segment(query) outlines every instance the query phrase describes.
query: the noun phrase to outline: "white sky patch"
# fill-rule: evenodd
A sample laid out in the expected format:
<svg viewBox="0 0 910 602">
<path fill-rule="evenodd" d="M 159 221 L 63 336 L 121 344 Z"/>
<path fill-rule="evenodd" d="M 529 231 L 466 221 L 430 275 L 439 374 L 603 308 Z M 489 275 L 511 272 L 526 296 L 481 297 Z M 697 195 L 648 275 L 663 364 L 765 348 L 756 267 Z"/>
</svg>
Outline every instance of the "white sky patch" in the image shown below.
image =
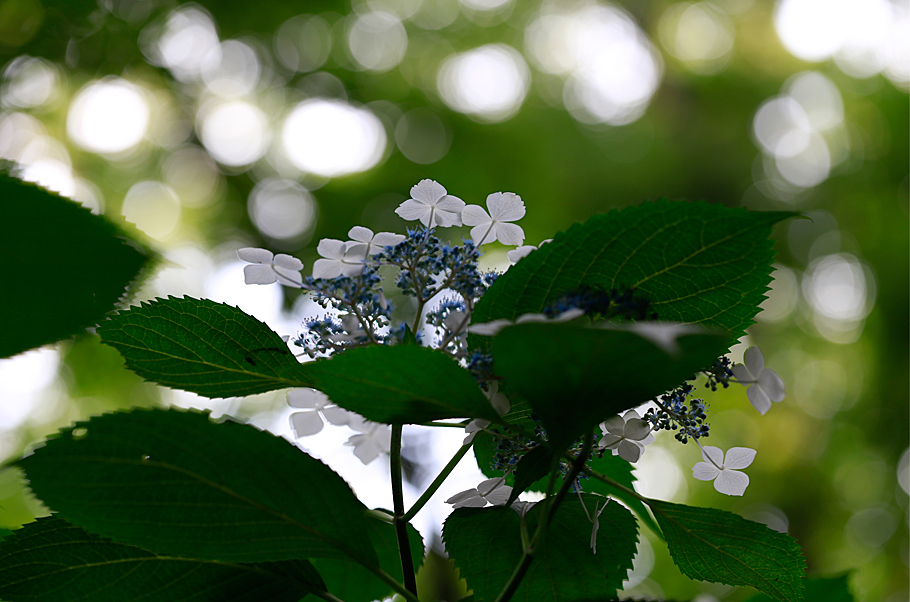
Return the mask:
<svg viewBox="0 0 910 602">
<path fill-rule="evenodd" d="M 449 57 L 443 64 L 437 76 L 437 88 L 444 102 L 454 110 L 475 117 L 484 122 L 499 122 L 508 119 L 518 111 L 527 93 L 530 81 L 530 73 L 522 55 L 512 48 L 502 44 L 491 44 Z"/>
<path fill-rule="evenodd" d="M 278 239 L 297 239 L 312 231 L 316 221 L 317 206 L 311 194 L 299 184 L 291 180 L 275 179 L 266 179 L 258 183 L 251 192 L 247 206 L 251 218 L 258 230 L 268 237 Z"/>
<path fill-rule="evenodd" d="M 405 55 L 408 44 L 408 38 L 405 28 L 396 16 L 387 12 L 377 11 L 359 15 L 353 18 L 348 30 L 347 40 L 351 56 L 360 67 L 366 70 L 377 72 L 385 72 L 397 66 Z"/>
<path fill-rule="evenodd" d="M 269 123 L 263 111 L 250 102 L 236 100 L 217 104 L 204 106 L 199 112 L 197 123 L 203 144 L 215 160 L 223 164 L 234 167 L 246 166 L 260 159 L 267 151 L 270 140 Z"/>
<path fill-rule="evenodd" d="M 376 165 L 381 159 L 387 143 L 385 130 L 379 119 L 368 109 L 355 107 L 343 101 L 319 99 L 310 99 L 302 102 L 291 110 L 282 129 L 282 145 L 292 164 L 303 171 L 326 177 L 333 177 L 364 171 Z"/>
<path fill-rule="evenodd" d="M 67 131 L 70 138 L 79 146 L 91 152 L 107 154 L 126 151 L 137 145 L 145 135 L 150 117 L 150 108 L 143 92 L 138 86 L 120 78 L 108 78 L 88 84 L 79 91 L 70 105 L 67 117 Z"/>
</svg>

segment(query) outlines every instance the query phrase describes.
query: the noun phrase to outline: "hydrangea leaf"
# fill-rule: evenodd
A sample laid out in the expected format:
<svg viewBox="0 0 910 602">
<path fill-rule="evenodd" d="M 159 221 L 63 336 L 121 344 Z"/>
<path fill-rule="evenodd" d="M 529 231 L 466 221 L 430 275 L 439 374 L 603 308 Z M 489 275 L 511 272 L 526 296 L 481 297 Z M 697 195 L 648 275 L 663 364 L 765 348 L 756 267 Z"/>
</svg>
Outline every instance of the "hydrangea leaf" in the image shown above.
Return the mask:
<svg viewBox="0 0 910 602">
<path fill-rule="evenodd" d="M 845 573 L 838 576 L 808 578 L 805 583 L 806 587 L 804 602 L 856 602 L 849 588 L 849 573 Z M 750 599 L 746 602 L 773 602 L 773 597 L 760 593 Z"/>
<path fill-rule="evenodd" d="M 557 323 L 524 323 L 504 328 L 494 338 L 492 349 L 495 373 L 527 399 L 548 432 L 549 439 L 554 445 L 567 444 L 611 416 L 650 400 L 683 382 L 711 364 L 726 348 L 726 333 L 706 331 L 684 332 L 675 337 L 673 343 L 678 349 L 670 349 L 637 332 L 634 325 L 607 329 Z"/>
<path fill-rule="evenodd" d="M 388 585 L 362 567 L 354 563 L 330 559 L 314 559 L 313 563 L 328 586 L 328 590 L 335 596 L 347 602 L 370 602 L 390 596 L 392 592 Z M 367 514 L 368 534 L 379 557 L 379 566 L 397 581 L 403 582 L 401 562 L 398 549 L 395 526 Z M 417 570 L 423 559 L 424 546 L 420 534 L 412 525 L 407 524 L 413 565 Z"/>
<path fill-rule="evenodd" d="M 648 502 L 664 533 L 671 556 L 683 574 L 695 579 L 733 585 L 748 585 L 782 602 L 797 602 L 804 599 L 804 580 L 806 563 L 799 545 L 792 536 L 775 531 L 762 524 L 747 520 L 735 514 L 721 510 L 688 506 L 655 500 Z"/>
<path fill-rule="evenodd" d="M 522 456 L 517 463 L 511 481 L 512 491 L 506 503 L 507 506 L 511 505 L 518 497 L 522 493 L 530 488 L 538 481 L 546 481 L 551 469 L 554 465 L 554 452 L 549 446 L 539 445 Z M 544 482 L 544 491 L 547 486 Z"/>
<path fill-rule="evenodd" d="M 528 255 L 497 279 L 476 306 L 471 320 L 475 324 L 501 319 L 514 320 L 522 314 L 539 312 L 567 293 L 583 285 L 611 288 L 632 287 L 649 301 L 661 320 L 699 324 L 728 330 L 730 343 L 738 339 L 752 322 L 769 284 L 773 251 L 769 237 L 773 224 L 797 214 L 789 212 L 755 212 L 700 202 L 673 202 L 662 200 L 597 215 L 555 236 L 554 240 Z"/>
<path fill-rule="evenodd" d="M 592 527 L 577 496 L 566 498 L 556 513 L 544 539 L 512 600 L 524 602 L 563 602 L 613 597 L 626 577 L 636 550 L 637 532 L 635 519 L 627 509 L 611 501 L 600 516 L 597 537 L 597 553 L 593 554 L 590 544 Z M 478 602 L 493 602 L 522 558 L 519 514 L 507 506 L 482 509 L 462 508 L 455 510 L 446 520 L 443 530 L 443 538 L 446 548 Z M 543 505 L 539 504 L 531 509 L 526 517 L 529 532 L 534 533 Z M 603 503 L 604 498 L 584 493 L 583 499 L 589 514 L 593 511 L 596 503 Z"/>
<path fill-rule="evenodd" d="M 125 600 L 141 600 L 151 602 L 203 602 L 215 599 L 226 602 L 257 602 L 261 600 L 295 602 L 313 591 L 325 591 L 325 585 L 312 565 L 304 560 L 254 564 L 241 564 L 208 559 L 204 560 L 159 554 L 134 546 L 117 543 L 90 533 L 60 518 L 42 518 L 25 526 L 0 544 L 0 597 L 9 600 L 38 602 L 81 599 L 96 602 L 121 602 Z"/>
<path fill-rule="evenodd" d="M 0 312 L 3 335 L 0 339 L 0 358 L 8 357 L 26 350 L 66 338 L 98 323 L 126 293 L 129 283 L 138 277 L 153 255 L 104 217 L 93 214 L 79 204 L 36 186 L 0 174 L 0 224 L 4 224 L 0 238 L 0 254 L 3 264 L 4 287 L 0 287 Z"/>
<path fill-rule="evenodd" d="M 299 363 L 280 336 L 263 323 L 235 307 L 203 299 L 170 297 L 145 303 L 118 313 L 99 325 L 98 332 L 103 342 L 116 348 L 124 358 L 127 367 L 145 379 L 173 388 L 186 390 L 211 398 L 250 395 L 283 388 L 313 386 Z"/>
<path fill-rule="evenodd" d="M 326 557 L 354 559 L 375 566 L 377 558 L 367 534 L 365 509 L 342 478 L 322 463 L 284 440 L 250 426 L 231 422 L 216 424 L 203 414 L 171 410 L 138 410 L 99 416 L 64 429 L 31 455 L 20 460 L 35 494 L 55 511 L 91 533 L 159 552 L 229 562 L 257 562 Z"/>
<path fill-rule="evenodd" d="M 310 386 L 326 393 L 333 403 L 375 422 L 392 423 L 418 423 L 437 419 L 466 417 L 494 419 L 498 416 L 469 373 L 448 356 L 437 350 L 411 345 L 392 346 L 375 346 L 352 349 L 329 359 L 304 364 L 305 375 L 314 382 Z"/>
</svg>

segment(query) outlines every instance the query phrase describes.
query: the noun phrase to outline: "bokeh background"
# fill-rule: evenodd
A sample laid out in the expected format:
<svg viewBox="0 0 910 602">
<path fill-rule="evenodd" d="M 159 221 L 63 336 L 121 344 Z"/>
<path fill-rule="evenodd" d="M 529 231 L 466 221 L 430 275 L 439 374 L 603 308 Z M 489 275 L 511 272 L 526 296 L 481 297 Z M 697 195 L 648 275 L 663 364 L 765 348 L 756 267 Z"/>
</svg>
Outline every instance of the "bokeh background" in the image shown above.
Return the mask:
<svg viewBox="0 0 910 602">
<path fill-rule="evenodd" d="M 253 245 L 296 255 L 311 267 L 320 238 L 343 238 L 352 225 L 404 232 L 394 210 L 420 178 L 433 178 L 471 204 L 494 191 L 516 191 L 529 208 L 521 224 L 531 245 L 592 214 L 657 198 L 695 199 L 758 210 L 797 210 L 812 218 L 787 221 L 776 229 L 777 271 L 762 314 L 732 355 L 739 361 L 746 346 L 757 343 L 788 385 L 788 397 L 762 417 L 749 406 L 741 386 L 705 396 L 712 405 L 712 445 L 758 448 L 746 496 L 728 499 L 690 476 L 699 451 L 661 436 L 637 466 L 642 493 L 674 501 L 725 508 L 797 536 L 814 576 L 850 572 L 851 589 L 859 602 L 908 601 L 908 404 L 908 87 L 910 83 L 910 3 L 890 0 L 730 0 L 628 2 L 539 0 L 318 0 L 299 2 L 131 0 L 1 0 L 0 5 L 0 158 L 12 161 L 19 176 L 62 192 L 118 223 L 162 254 L 163 262 L 133 294 L 133 301 L 167 295 L 203 296 L 240 306 L 284 334 L 295 334 L 303 317 L 316 311 L 310 301 L 280 287 L 245 287 L 235 249 Z M 284 393 L 212 401 L 146 384 L 124 369 L 118 355 L 89 334 L 0 362 L 0 460 L 14 458 L 74 420 L 129 406 L 172 404 L 234 416 L 291 437 Z M 625 591 L 630 595 L 709 601 L 747 599 L 751 592 L 687 580 L 673 566 L 663 544 L 646 535 Z M 299 444 L 336 466 L 371 505 L 388 505 L 382 461 L 363 467 L 342 444 L 351 433 L 330 429 Z M 458 445 L 463 433 L 427 433 L 415 428 L 407 437 L 412 499 Z M 27 493 L 16 469 L 0 470 L 0 527 L 16 527 L 47 511 Z M 430 544 L 447 510 L 440 500 L 479 481 L 469 458 L 418 520 Z M 455 578 L 440 560 L 423 580 L 440 584 Z M 491 249 L 484 260 L 505 268 L 505 249 Z M 33 266 L 53 279 L 54 265 Z"/>
</svg>

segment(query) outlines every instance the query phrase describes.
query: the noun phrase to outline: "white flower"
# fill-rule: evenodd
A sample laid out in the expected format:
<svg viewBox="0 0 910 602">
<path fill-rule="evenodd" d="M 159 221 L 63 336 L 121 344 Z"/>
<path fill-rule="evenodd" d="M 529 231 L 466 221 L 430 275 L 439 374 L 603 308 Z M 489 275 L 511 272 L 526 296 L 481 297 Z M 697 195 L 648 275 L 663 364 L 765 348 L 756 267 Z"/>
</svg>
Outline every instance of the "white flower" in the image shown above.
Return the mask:
<svg viewBox="0 0 910 602">
<path fill-rule="evenodd" d="M 352 257 L 358 257 L 365 259 L 370 256 L 383 251 L 386 246 L 393 246 L 398 244 L 405 239 L 404 235 L 397 234 L 386 232 L 382 232 L 374 234 L 370 229 L 360 226 L 355 226 L 349 231 L 349 235 L 352 240 L 346 243 L 345 253 Z"/>
<path fill-rule="evenodd" d="M 348 423 L 348 427 L 360 433 L 350 437 L 345 445 L 354 447 L 354 455 L 360 459 L 365 465 L 370 463 L 378 457 L 380 453 L 389 453 L 391 445 L 391 428 L 387 425 L 368 421 L 356 415 Z"/>
<path fill-rule="evenodd" d="M 284 254 L 273 255 L 273 253 L 265 249 L 246 247 L 237 250 L 237 254 L 240 259 L 254 265 L 244 266 L 244 278 L 246 284 L 270 284 L 278 281 L 283 285 L 300 286 L 302 281 L 300 273 L 304 266 L 300 259 Z"/>
<path fill-rule="evenodd" d="M 538 249 L 538 247 L 531 245 L 524 245 L 507 252 L 507 256 L 511 264 L 516 264 L 521 259 L 527 256 L 533 251 Z M 546 239 L 539 244 L 542 246 L 547 243 L 552 242 L 552 239 Z"/>
<path fill-rule="evenodd" d="M 461 199 L 448 194 L 443 186 L 432 180 L 424 179 L 410 189 L 411 198 L 403 202 L 395 211 L 399 216 L 406 220 L 419 220 L 427 227 L 439 226 L 443 227 L 458 226 L 462 225 L 461 212 L 465 204 Z"/>
<path fill-rule="evenodd" d="M 511 494 L 512 487 L 505 485 L 505 477 L 498 477 L 483 481 L 475 488 L 461 492 L 444 501 L 446 503 L 453 504 L 454 508 L 468 507 L 475 508 L 485 507 L 488 502 L 494 505 L 502 505 L 506 503 Z"/>
<path fill-rule="evenodd" d="M 331 403 L 328 397 L 323 393 L 313 389 L 302 388 L 289 391 L 287 395 L 288 404 L 292 407 L 305 410 L 290 415 L 290 424 L 297 438 L 318 434 L 323 428 L 323 417 L 330 423 L 337 426 L 346 425 L 350 417 L 347 411 Z"/>
<path fill-rule="evenodd" d="M 523 314 L 515 322 L 505 319 L 498 319 L 490 322 L 472 325 L 466 329 L 469 333 L 487 336 L 494 336 L 505 327 L 517 324 L 532 322 L 545 322 L 556 323 L 569 321 L 584 315 L 584 310 L 577 308 L 573 308 L 562 313 L 551 319 L 544 314 L 536 313 Z"/>
<path fill-rule="evenodd" d="M 347 243 L 334 239 L 322 239 L 317 247 L 317 251 L 323 258 L 315 261 L 313 268 L 313 277 L 329 279 L 341 276 L 353 277 L 361 273 L 363 266 L 363 257 L 355 258 L 347 252 Z"/>
<path fill-rule="evenodd" d="M 461 215 L 464 225 L 474 226 L 471 230 L 470 234 L 476 246 L 493 242 L 497 240 L 507 245 L 521 246 L 524 238 L 524 233 L 520 226 L 508 223 L 522 218 L 526 212 L 524 204 L 519 196 L 513 193 L 506 193 L 499 192 L 488 195 L 486 204 L 490 212 L 489 214 L 481 207 L 477 205 L 469 205 L 464 208 Z"/>
<path fill-rule="evenodd" d="M 629 410 L 622 417 L 615 416 L 602 423 L 600 427 L 604 434 L 598 446 L 604 449 L 612 450 L 613 456 L 617 455 L 631 463 L 637 462 L 644 451 L 644 447 L 654 441 L 654 437 L 651 432 L 651 428 L 647 421 L 643 420 L 635 410 Z"/>
<path fill-rule="evenodd" d="M 714 486 L 717 491 L 731 496 L 742 496 L 749 483 L 749 477 L 737 469 L 744 469 L 752 463 L 757 452 L 751 448 L 737 447 L 730 448 L 725 455 L 722 449 L 712 446 L 703 446 L 702 451 L 702 456 L 705 461 L 696 463 L 693 469 L 693 478 L 705 481 L 714 480 Z"/>
<path fill-rule="evenodd" d="M 750 402 L 760 414 L 764 415 L 771 408 L 771 402 L 780 402 L 786 397 L 785 384 L 779 375 L 771 369 L 765 368 L 765 361 L 762 353 L 756 345 L 748 349 L 744 355 L 745 364 L 737 364 L 732 367 L 732 371 L 738 383 L 748 386 L 747 395 Z"/>
</svg>

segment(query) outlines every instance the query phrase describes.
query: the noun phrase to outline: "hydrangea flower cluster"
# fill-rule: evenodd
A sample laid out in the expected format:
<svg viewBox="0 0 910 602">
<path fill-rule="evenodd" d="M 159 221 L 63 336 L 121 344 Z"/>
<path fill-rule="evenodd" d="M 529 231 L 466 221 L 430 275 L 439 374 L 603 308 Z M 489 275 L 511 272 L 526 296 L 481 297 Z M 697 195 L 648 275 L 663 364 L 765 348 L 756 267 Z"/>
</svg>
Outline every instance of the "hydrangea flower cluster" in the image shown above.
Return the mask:
<svg viewBox="0 0 910 602">
<path fill-rule="evenodd" d="M 359 225 L 350 229 L 347 240 L 322 239 L 315 248 L 319 254 L 310 276 L 302 277 L 303 263 L 291 256 L 254 248 L 239 249 L 238 256 L 249 264 L 243 269 L 246 284 L 279 284 L 305 290 L 327 313 L 305 320 L 302 331 L 289 341 L 302 350 L 298 355 L 313 359 L 335 355 L 359 346 L 394 345 L 409 340 L 447 352 L 469 370 L 500 416 L 509 411 L 509 402 L 498 388 L 490 356 L 468 348 L 467 334 L 492 336 L 513 322 L 504 319 L 482 324 L 471 324 L 473 308 L 499 274 L 481 271 L 477 264 L 485 245 L 498 242 L 515 248 L 507 254 L 514 265 L 538 247 L 524 244 L 524 231 L 515 223 L 527 213 L 523 200 L 513 192 L 498 192 L 488 195 L 485 207 L 467 204 L 433 180 L 423 180 L 411 188 L 410 195 L 395 211 L 403 220 L 420 222 L 404 234 L 377 232 Z M 688 382 L 660 397 L 643 417 L 635 409 L 601 423 L 602 437 L 590 454 L 598 457 L 608 450 L 633 464 L 638 461 L 659 430 L 674 430 L 681 443 L 708 436 L 707 405 L 700 399 L 687 399 L 695 388 Z M 694 327 L 685 325 L 663 326 L 653 323 L 658 317 L 648 301 L 626 286 L 613 289 L 585 286 L 566 294 L 539 313 L 520 316 L 515 323 L 534 321 L 568 321 L 584 316 L 605 328 L 616 322 L 630 324 L 640 334 L 672 353 L 676 337 Z M 289 405 L 300 410 L 289 418 L 298 438 L 321 432 L 324 421 L 356 431 L 347 443 L 365 464 L 390 451 L 390 429 L 334 406 L 322 393 L 297 389 L 288 394 Z M 734 381 L 749 387 L 747 397 L 762 415 L 773 402 L 784 398 L 784 383 L 777 374 L 766 368 L 760 351 L 754 347 L 746 352 L 745 365 L 733 365 L 725 356 L 704 372 L 713 391 Z M 710 446 L 701 448 L 704 461 L 695 465 L 694 478 L 713 481 L 718 492 L 742 496 L 749 479 L 738 470 L 749 465 L 756 452 L 747 448 L 730 448 L 725 459 L 723 450 Z M 467 423 L 465 444 L 472 444 L 478 434 L 485 431 L 494 437 L 495 457 L 492 468 L 509 474 L 523 455 L 547 439 L 540 426 L 531 437 L 482 419 Z M 501 476 L 447 500 L 457 507 L 506 503 L 509 488 Z M 395 283 L 407 306 L 402 308 L 409 319 L 393 320 L 393 306 L 383 290 L 380 269 L 395 269 Z M 470 237 L 455 245 L 439 240 L 437 228 L 470 226 Z M 577 456 L 582 444 L 568 452 Z M 597 529 L 596 512 L 591 524 Z"/>
</svg>

